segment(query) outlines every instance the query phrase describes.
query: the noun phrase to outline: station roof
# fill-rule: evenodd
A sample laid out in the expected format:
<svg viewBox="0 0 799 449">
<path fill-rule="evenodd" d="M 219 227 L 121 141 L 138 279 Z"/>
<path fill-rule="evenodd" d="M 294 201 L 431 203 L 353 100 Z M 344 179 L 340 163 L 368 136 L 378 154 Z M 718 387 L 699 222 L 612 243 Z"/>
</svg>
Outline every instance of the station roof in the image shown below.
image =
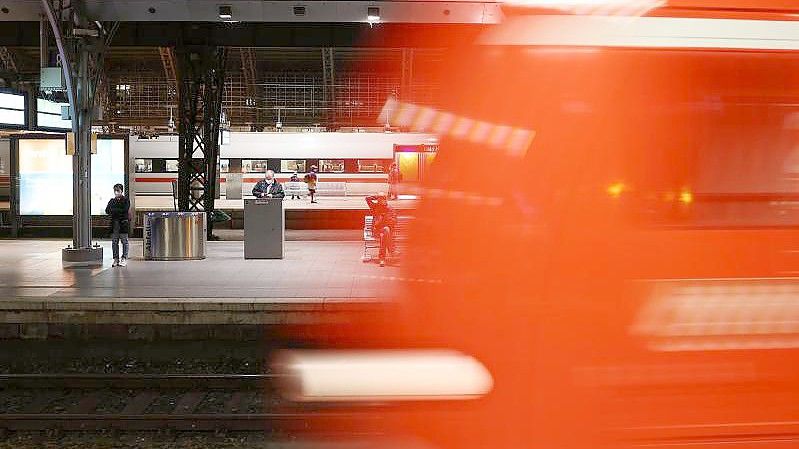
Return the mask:
<svg viewBox="0 0 799 449">
<path fill-rule="evenodd" d="M 355 1 L 347 0 L 290 2 L 282 0 L 181 0 L 83 0 L 84 13 L 93 20 L 106 21 L 147 22 L 218 22 L 222 21 L 294 23 L 368 23 L 368 8 L 378 8 L 380 23 L 472 23 L 487 24 L 500 22 L 502 17 L 501 3 L 494 1 L 468 0 L 370 1 Z M 42 6 L 40 0 L 17 0 L 1 10 L 0 21 L 38 21 Z M 229 8 L 229 17 L 221 15 L 220 5 Z M 301 15 L 295 10 L 296 6 L 305 7 Z"/>
</svg>

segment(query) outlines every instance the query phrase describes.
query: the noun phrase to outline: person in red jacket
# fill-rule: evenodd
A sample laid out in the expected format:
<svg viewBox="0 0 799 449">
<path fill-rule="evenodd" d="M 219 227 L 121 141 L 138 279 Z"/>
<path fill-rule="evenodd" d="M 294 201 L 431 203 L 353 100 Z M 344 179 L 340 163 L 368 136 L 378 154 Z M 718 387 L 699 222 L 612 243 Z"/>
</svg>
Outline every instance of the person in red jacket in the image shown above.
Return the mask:
<svg viewBox="0 0 799 449">
<path fill-rule="evenodd" d="M 366 201 L 371 211 L 373 217 L 372 226 L 372 234 L 378 238 L 379 244 L 379 263 L 381 267 L 385 266 L 385 261 L 387 256 L 395 252 L 393 237 L 397 222 L 397 216 L 395 210 L 388 205 L 387 197 L 383 194 L 367 196 Z"/>
</svg>

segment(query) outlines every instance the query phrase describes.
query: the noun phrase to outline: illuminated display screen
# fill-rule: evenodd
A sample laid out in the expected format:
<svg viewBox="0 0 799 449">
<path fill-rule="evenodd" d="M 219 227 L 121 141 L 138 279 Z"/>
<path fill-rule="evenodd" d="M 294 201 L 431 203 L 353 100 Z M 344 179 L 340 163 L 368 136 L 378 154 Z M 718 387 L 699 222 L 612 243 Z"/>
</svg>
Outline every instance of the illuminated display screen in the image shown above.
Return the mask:
<svg viewBox="0 0 799 449">
<path fill-rule="evenodd" d="M 19 139 L 18 144 L 19 183 L 20 215 L 73 215 L 72 196 L 72 156 L 66 155 L 64 139 Z M 124 141 L 120 139 L 97 139 L 97 153 L 92 155 L 91 198 L 93 215 L 104 215 L 107 202 L 113 197 L 113 185 L 117 183 L 124 184 L 125 174 L 125 156 Z"/>
<path fill-rule="evenodd" d="M 39 98 L 37 101 L 37 126 L 40 127 L 58 129 L 64 129 L 68 130 L 72 128 L 72 120 L 63 120 L 61 116 L 61 107 L 70 105 L 67 103 L 59 103 Z"/>
<path fill-rule="evenodd" d="M 114 197 L 113 186 L 118 183 L 125 185 L 125 144 L 124 140 L 118 139 L 98 139 L 97 144 L 97 153 L 92 155 L 91 196 L 93 215 L 104 215 L 106 206 L 109 200 Z"/>
<path fill-rule="evenodd" d="M 16 94 L 6 93 L 0 92 L 0 124 L 6 125 L 21 126 L 25 126 L 25 101 L 24 96 Z"/>
</svg>

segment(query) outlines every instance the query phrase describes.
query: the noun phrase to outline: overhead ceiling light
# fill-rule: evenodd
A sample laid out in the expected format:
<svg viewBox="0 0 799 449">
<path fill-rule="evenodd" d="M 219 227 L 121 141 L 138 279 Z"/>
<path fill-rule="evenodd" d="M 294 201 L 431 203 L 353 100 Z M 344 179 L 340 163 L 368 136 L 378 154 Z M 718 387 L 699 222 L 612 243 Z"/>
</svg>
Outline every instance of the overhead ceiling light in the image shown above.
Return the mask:
<svg viewBox="0 0 799 449">
<path fill-rule="evenodd" d="M 218 9 L 219 9 L 219 11 L 218 15 L 220 19 L 227 20 L 232 19 L 232 6 L 228 5 L 220 5 Z"/>
<path fill-rule="evenodd" d="M 368 7 L 367 10 L 367 20 L 371 25 L 371 23 L 375 23 L 380 21 L 380 8 L 378 7 Z"/>
</svg>

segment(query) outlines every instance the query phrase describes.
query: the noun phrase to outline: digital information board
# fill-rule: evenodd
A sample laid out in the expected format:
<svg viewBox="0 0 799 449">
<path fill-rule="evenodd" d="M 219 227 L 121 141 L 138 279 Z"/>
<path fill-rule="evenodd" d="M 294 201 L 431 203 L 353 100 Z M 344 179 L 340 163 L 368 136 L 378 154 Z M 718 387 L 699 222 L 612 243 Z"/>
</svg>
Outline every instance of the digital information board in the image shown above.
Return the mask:
<svg viewBox="0 0 799 449">
<path fill-rule="evenodd" d="M 17 161 L 19 169 L 19 207 L 20 215 L 73 215 L 72 156 L 66 155 L 64 139 L 18 139 L 17 144 Z M 97 153 L 92 155 L 91 192 L 91 205 L 92 215 L 104 215 L 107 202 L 113 197 L 113 185 L 119 183 L 125 185 L 125 142 L 121 139 L 97 139 Z"/>
<path fill-rule="evenodd" d="M 69 103 L 61 103 L 39 98 L 37 101 L 37 128 L 72 130 L 72 121 L 62 119 L 61 112 L 62 106 L 69 106 Z"/>
<path fill-rule="evenodd" d="M 0 125 L 6 125 L 14 127 L 23 127 L 25 124 L 25 99 L 24 95 L 4 92 L 0 92 Z"/>
</svg>

